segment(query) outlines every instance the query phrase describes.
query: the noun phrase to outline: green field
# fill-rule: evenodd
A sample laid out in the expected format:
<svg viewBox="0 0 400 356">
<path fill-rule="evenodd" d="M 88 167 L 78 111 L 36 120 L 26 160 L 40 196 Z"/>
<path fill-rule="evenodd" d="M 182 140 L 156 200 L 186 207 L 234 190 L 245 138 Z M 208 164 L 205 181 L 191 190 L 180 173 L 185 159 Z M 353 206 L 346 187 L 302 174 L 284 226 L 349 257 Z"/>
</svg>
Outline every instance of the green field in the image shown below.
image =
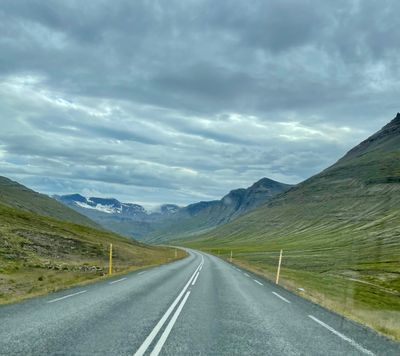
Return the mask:
<svg viewBox="0 0 400 356">
<path fill-rule="evenodd" d="M 172 261 L 175 257 L 175 250 L 169 248 L 144 245 L 109 232 L 58 220 L 5 206 L 0 204 L 0 303 L 7 303 L 65 288 L 80 283 L 85 283 L 107 277 L 108 270 L 109 244 L 113 244 L 113 257 L 114 273 L 121 273 Z M 179 249 L 177 258 L 183 258 L 185 253 Z"/>
</svg>

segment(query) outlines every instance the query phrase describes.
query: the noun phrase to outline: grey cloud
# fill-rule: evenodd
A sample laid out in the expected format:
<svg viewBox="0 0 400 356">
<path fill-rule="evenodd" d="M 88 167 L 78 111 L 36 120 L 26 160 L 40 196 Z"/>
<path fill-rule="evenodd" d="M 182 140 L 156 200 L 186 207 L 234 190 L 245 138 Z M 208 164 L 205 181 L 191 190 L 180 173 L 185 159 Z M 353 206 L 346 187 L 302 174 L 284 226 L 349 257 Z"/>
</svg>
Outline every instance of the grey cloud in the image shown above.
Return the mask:
<svg viewBox="0 0 400 356">
<path fill-rule="evenodd" d="M 192 1 L 68 1 L 56 2 L 3 0 L 0 12 L 0 125 L 0 173 L 12 175 L 43 191 L 92 190 L 149 202 L 192 202 L 201 198 L 218 197 L 230 189 L 249 185 L 263 175 L 293 183 L 306 178 L 332 163 L 349 148 L 387 122 L 397 111 L 400 92 L 400 60 L 397 54 L 400 35 L 399 2 L 392 0 L 383 2 L 342 0 L 322 2 L 318 0 Z M 24 82 L 24 77 L 33 77 L 32 82 Z"/>
</svg>

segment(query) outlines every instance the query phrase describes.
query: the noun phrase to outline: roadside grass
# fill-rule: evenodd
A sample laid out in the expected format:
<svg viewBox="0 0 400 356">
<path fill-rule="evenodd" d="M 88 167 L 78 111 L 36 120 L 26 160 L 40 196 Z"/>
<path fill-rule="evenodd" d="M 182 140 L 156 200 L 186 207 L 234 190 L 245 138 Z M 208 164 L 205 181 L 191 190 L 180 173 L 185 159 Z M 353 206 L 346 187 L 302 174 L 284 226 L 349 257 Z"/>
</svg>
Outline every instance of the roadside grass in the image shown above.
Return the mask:
<svg viewBox="0 0 400 356">
<path fill-rule="evenodd" d="M 158 247 L 145 245 L 109 232 L 49 218 L 12 208 L 0 204 L 0 304 L 15 302 L 26 298 L 44 294 L 69 287 L 78 284 L 88 283 L 108 277 L 109 243 L 113 243 L 113 274 L 119 274 L 169 262 L 186 256 L 186 252 L 178 249 L 175 258 L 175 249 L 164 247 Z"/>
<path fill-rule="evenodd" d="M 310 250 L 291 250 L 281 244 L 284 251 L 280 276 L 280 285 L 297 294 L 357 322 L 366 325 L 395 340 L 400 340 L 400 275 L 399 266 L 395 259 L 391 261 L 391 256 L 371 256 L 373 263 L 359 263 L 360 256 L 354 250 L 352 254 L 342 250 L 326 248 Z M 265 245 L 261 247 L 247 246 L 202 248 L 203 251 L 211 253 L 229 261 L 231 250 L 233 253 L 233 263 L 272 281 L 275 282 L 279 253 L 275 246 L 273 251 L 269 246 Z"/>
</svg>

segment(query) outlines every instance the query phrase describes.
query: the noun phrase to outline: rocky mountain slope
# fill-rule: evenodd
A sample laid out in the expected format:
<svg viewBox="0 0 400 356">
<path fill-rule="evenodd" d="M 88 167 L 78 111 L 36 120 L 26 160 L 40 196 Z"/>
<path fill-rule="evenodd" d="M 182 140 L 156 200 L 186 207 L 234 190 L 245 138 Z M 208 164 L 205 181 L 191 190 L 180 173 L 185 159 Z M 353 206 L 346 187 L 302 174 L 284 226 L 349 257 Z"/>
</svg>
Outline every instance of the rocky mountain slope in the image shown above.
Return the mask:
<svg viewBox="0 0 400 356">
<path fill-rule="evenodd" d="M 220 200 L 196 203 L 180 209 L 179 213 L 165 220 L 147 239 L 152 242 L 160 242 L 167 241 L 172 238 L 194 236 L 229 222 L 262 204 L 270 200 L 277 195 L 290 189 L 293 186 L 270 180 L 272 179 L 264 178 L 255 183 L 247 189 L 239 189 L 233 190 L 226 195 Z"/>
</svg>

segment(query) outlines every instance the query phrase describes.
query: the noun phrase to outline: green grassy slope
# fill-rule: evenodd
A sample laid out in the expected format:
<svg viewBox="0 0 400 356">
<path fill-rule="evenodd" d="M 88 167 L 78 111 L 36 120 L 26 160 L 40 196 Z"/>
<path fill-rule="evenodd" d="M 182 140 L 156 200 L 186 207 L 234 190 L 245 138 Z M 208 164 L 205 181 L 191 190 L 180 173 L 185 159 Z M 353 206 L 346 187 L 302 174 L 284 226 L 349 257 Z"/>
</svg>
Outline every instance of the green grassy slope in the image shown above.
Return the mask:
<svg viewBox="0 0 400 356">
<path fill-rule="evenodd" d="M 0 204 L 0 303 L 6 303 L 32 296 L 42 294 L 75 284 L 100 278 L 108 273 L 108 255 L 109 243 L 113 244 L 114 273 L 118 273 L 167 262 L 175 259 L 175 251 L 171 249 L 144 245 L 109 232 L 46 217 Z M 185 252 L 179 251 L 178 258 L 182 258 Z"/>
<path fill-rule="evenodd" d="M 400 340 L 400 114 L 392 122 L 351 151 L 334 165 L 246 215 L 190 242 L 183 242 L 190 246 L 227 256 L 233 249 L 234 261 L 273 279 L 275 274 L 279 249 L 284 249 L 282 278 L 283 285 L 309 298 Z"/>
<path fill-rule="evenodd" d="M 22 185 L 7 178 L 0 176 L 0 204 L 7 205 L 7 206 L 32 212 L 40 215 L 47 216 L 80 224 L 101 229 L 100 225 L 99 225 L 88 218 L 80 214 L 51 198 L 45 195 L 36 192 Z"/>
</svg>

